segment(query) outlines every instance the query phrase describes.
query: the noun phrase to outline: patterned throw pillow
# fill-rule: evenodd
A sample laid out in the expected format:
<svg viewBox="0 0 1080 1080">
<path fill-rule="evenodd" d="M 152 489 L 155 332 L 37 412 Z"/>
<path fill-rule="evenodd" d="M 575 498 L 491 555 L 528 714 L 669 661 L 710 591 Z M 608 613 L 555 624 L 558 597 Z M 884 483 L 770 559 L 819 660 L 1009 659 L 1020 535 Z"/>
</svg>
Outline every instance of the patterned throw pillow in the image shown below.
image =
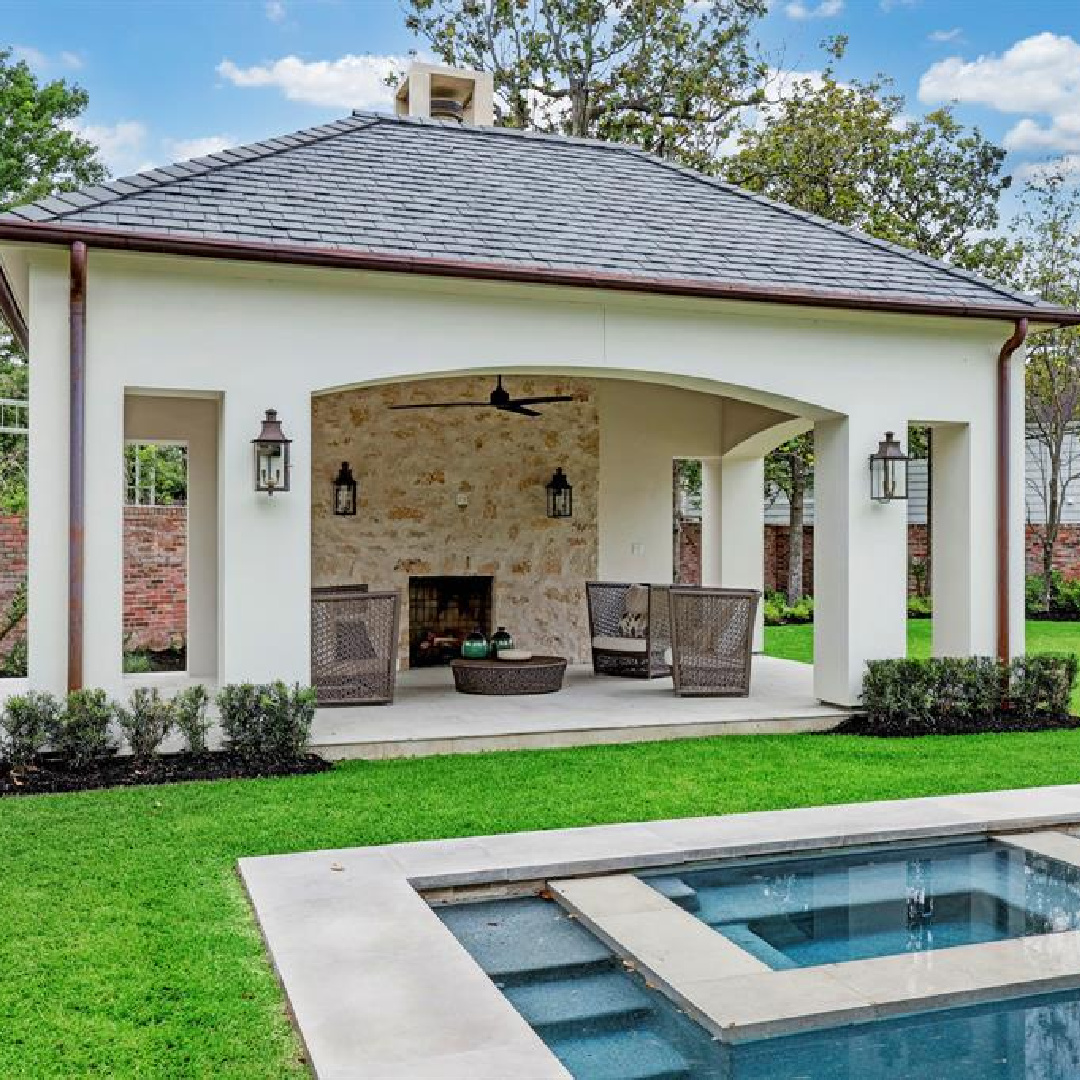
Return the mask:
<svg viewBox="0 0 1080 1080">
<path fill-rule="evenodd" d="M 637 612 L 627 612 L 621 617 L 618 626 L 620 637 L 640 639 L 646 637 L 648 623 L 647 616 Z"/>
</svg>

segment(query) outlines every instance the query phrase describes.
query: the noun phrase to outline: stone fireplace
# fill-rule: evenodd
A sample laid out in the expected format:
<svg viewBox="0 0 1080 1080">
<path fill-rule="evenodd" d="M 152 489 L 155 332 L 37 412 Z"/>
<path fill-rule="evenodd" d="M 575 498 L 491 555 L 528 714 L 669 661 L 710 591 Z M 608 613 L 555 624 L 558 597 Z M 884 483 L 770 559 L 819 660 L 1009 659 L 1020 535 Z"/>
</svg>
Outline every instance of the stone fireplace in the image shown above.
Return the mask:
<svg viewBox="0 0 1080 1080">
<path fill-rule="evenodd" d="M 492 631 L 493 577 L 484 575 L 457 575 L 453 576 L 410 576 L 408 590 L 408 634 L 410 667 L 445 665 L 460 654 L 462 644 L 469 633 L 478 629 L 489 637 Z"/>
</svg>

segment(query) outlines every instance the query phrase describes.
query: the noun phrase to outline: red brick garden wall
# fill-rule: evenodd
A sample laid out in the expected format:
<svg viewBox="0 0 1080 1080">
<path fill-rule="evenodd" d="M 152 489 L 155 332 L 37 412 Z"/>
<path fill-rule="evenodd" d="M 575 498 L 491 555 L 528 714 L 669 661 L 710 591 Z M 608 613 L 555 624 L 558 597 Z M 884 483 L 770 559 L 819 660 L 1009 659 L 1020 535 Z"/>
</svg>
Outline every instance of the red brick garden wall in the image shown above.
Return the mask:
<svg viewBox="0 0 1080 1080">
<path fill-rule="evenodd" d="M 187 617 L 186 591 L 187 573 L 187 515 L 185 507 L 129 507 L 124 511 L 124 628 L 126 649 L 162 650 L 183 643 L 186 637 Z"/>
<path fill-rule="evenodd" d="M 6 612 L 7 608 L 19 586 L 25 581 L 27 572 L 27 530 L 25 517 L 14 515 L 0 515 L 0 613 Z M 25 626 L 21 626 L 0 646 L 5 656 L 12 645 L 25 635 Z"/>
</svg>

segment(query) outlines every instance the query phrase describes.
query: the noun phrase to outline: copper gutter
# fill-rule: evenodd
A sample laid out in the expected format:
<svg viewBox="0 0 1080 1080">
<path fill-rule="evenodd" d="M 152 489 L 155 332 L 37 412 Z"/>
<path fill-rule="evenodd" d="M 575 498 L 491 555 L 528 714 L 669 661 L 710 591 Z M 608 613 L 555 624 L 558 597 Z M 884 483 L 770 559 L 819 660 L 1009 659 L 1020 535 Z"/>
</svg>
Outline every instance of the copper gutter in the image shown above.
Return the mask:
<svg viewBox="0 0 1080 1080">
<path fill-rule="evenodd" d="M 703 298 L 854 310 L 883 311 L 932 316 L 960 316 L 1012 321 L 1029 314 L 1042 322 L 1061 325 L 1080 325 L 1080 313 L 1058 308 L 1032 311 L 1021 303 L 975 304 L 900 296 L 873 296 L 850 290 L 817 290 L 797 286 L 715 282 L 689 278 L 656 278 L 611 271 L 590 271 L 501 262 L 487 262 L 355 251 L 309 245 L 287 245 L 245 240 L 196 238 L 173 234 L 9 220 L 0 222 L 0 240 L 68 245 L 80 241 L 99 249 L 408 274 L 434 277 L 523 283 Z"/>
<path fill-rule="evenodd" d="M 1011 362 L 1013 355 L 1025 342 L 1028 331 L 1028 319 L 1022 317 L 1016 321 L 1013 333 L 1001 347 L 998 357 L 997 380 L 997 575 L 997 656 L 1004 662 L 1011 660 L 1010 623 L 1011 498 L 1011 401 L 1012 381 Z"/>
<path fill-rule="evenodd" d="M 0 269 L 0 314 L 18 343 L 24 354 L 29 352 L 29 336 L 27 323 L 19 307 L 9 282 L 1 266 Z"/>
<path fill-rule="evenodd" d="M 70 250 L 70 296 L 69 319 L 70 344 L 69 506 L 68 653 L 67 666 L 69 691 L 82 688 L 83 679 L 85 484 L 85 358 L 87 265 L 87 247 L 83 241 L 74 241 Z"/>
</svg>

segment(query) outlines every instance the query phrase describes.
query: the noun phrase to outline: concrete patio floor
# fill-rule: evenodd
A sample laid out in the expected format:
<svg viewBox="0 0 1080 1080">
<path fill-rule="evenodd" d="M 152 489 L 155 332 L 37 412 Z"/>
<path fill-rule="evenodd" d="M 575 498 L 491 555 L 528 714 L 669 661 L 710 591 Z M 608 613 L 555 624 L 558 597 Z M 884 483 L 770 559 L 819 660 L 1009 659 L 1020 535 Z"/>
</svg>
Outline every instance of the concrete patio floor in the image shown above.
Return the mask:
<svg viewBox="0 0 1080 1080">
<path fill-rule="evenodd" d="M 675 698 L 670 678 L 650 680 L 594 676 L 589 666 L 569 667 L 562 692 L 549 695 L 498 697 L 457 694 L 449 668 L 429 668 L 401 672 L 393 705 L 319 709 L 312 730 L 312 750 L 329 759 L 376 759 L 501 749 L 545 748 L 736 734 L 827 730 L 846 718 L 846 710 L 822 704 L 813 696 L 813 666 L 766 656 L 754 656 L 751 695 L 747 698 Z"/>
</svg>

